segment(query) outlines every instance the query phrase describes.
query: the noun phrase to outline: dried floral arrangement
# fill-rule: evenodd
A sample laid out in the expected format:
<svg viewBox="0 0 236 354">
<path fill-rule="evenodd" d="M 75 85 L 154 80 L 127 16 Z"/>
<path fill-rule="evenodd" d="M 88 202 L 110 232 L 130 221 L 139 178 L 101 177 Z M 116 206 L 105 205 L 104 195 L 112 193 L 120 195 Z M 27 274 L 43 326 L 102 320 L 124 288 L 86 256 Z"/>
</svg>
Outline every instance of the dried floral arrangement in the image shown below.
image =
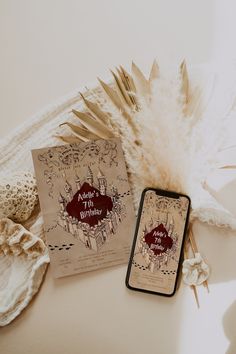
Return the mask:
<svg viewBox="0 0 236 354">
<path fill-rule="evenodd" d="M 235 168 L 235 165 L 218 165 L 217 154 L 227 146 L 227 133 L 230 129 L 230 121 L 234 119 L 235 111 L 235 105 L 232 101 L 232 107 L 221 115 L 216 106 L 216 98 L 205 107 L 201 105 L 201 94 L 198 90 L 191 89 L 190 86 L 185 61 L 181 65 L 176 80 L 161 77 L 157 63 L 154 61 L 148 81 L 136 65 L 132 63 L 132 76 L 122 67 L 113 72 L 114 81 L 110 85 L 100 80 L 99 81 L 105 92 L 94 97 L 94 101 L 89 101 L 82 95 L 85 111 L 72 110 L 78 119 L 77 125 L 67 122 L 63 123 L 71 129 L 71 136 L 58 136 L 67 143 L 86 141 L 92 139 L 117 137 L 121 138 L 128 168 L 136 207 L 137 207 L 141 190 L 147 186 L 152 186 L 188 194 L 191 198 L 192 204 L 191 220 L 197 219 L 218 226 L 228 226 L 236 230 L 236 218 L 213 198 L 206 186 L 206 180 L 209 173 L 215 169 L 221 168 L 225 169 Z"/>
<path fill-rule="evenodd" d="M 224 86 L 216 86 L 206 99 L 199 87 L 193 85 L 189 76 L 185 61 L 182 62 L 177 72 L 173 74 L 162 75 L 156 61 L 154 61 L 148 80 L 136 64 L 132 63 L 131 74 L 121 66 L 111 73 L 113 78 L 112 82 L 106 83 L 99 79 L 102 90 L 88 93 L 94 98 L 89 100 L 81 93 L 84 104 L 84 110 L 72 110 L 73 114 L 77 119 L 77 124 L 67 121 L 60 125 L 67 125 L 70 135 L 57 135 L 60 139 L 67 143 L 71 143 L 101 138 L 121 137 L 136 209 L 137 209 L 141 192 L 146 186 L 170 190 L 190 195 L 192 206 L 190 220 L 192 228 L 193 220 L 200 220 L 209 224 L 236 229 L 236 218 L 215 199 L 207 185 L 206 181 L 209 174 L 218 169 L 234 169 L 236 165 L 219 164 L 219 155 L 223 149 L 229 148 L 228 136 L 236 115 L 235 106 L 235 97 L 231 97 Z M 205 268 L 205 276 L 199 275 L 195 270 L 200 269 L 202 264 L 199 258 L 196 243 L 191 231 L 190 238 L 194 259 L 191 264 L 197 266 L 185 268 L 185 276 L 191 268 L 197 274 L 191 284 L 188 276 L 186 282 L 192 286 L 196 294 L 195 286 L 199 283 L 199 278 L 207 287 L 207 278 L 210 270 Z M 230 85 L 236 86 L 235 80 Z"/>
</svg>

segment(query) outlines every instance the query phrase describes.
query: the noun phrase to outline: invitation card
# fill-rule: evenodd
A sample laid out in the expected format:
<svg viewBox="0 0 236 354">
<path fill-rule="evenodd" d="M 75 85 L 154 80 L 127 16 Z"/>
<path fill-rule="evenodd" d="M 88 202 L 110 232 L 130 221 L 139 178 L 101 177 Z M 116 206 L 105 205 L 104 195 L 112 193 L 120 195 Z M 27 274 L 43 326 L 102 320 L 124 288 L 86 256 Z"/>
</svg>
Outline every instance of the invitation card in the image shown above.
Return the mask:
<svg viewBox="0 0 236 354">
<path fill-rule="evenodd" d="M 53 273 L 55 277 L 61 277 L 116 265 L 127 262 L 129 257 L 131 241 L 133 237 L 135 218 L 131 193 L 128 181 L 126 168 L 120 140 L 115 138 L 108 140 L 98 140 L 33 150 L 32 153 L 38 188 L 40 204 L 43 215 L 45 231 Z"/>
</svg>

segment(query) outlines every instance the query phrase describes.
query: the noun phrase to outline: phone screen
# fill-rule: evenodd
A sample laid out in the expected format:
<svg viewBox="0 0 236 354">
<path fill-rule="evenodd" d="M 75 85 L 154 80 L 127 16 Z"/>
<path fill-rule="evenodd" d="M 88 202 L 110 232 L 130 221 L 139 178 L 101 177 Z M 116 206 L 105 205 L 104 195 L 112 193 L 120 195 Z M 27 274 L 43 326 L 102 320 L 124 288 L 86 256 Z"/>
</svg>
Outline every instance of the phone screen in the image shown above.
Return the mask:
<svg viewBox="0 0 236 354">
<path fill-rule="evenodd" d="M 187 223 L 190 204 L 190 199 L 186 196 L 164 191 L 160 191 L 152 189 L 144 190 L 141 200 L 137 224 L 132 251 L 127 274 L 126 283 L 129 288 L 144 291 L 157 293 L 170 296 L 175 293 L 177 277 L 179 269 L 181 252 Z"/>
</svg>

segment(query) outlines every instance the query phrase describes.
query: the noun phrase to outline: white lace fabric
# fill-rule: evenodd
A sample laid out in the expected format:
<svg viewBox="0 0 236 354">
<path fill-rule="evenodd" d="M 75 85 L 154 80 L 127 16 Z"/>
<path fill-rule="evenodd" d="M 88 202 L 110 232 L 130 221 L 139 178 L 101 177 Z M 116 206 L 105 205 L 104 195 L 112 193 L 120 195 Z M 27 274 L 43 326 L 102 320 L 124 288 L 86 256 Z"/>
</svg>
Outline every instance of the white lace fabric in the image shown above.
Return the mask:
<svg viewBox="0 0 236 354">
<path fill-rule="evenodd" d="M 38 198 L 37 191 L 36 181 L 34 177 L 31 173 L 27 172 L 17 172 L 19 173 L 2 176 L 0 179 L 0 218 L 8 217 L 13 220 L 17 222 L 23 222 L 29 219 L 29 218 L 38 202 Z"/>
<path fill-rule="evenodd" d="M 80 101 L 79 95 L 76 92 L 46 109 L 27 121 L 0 141 L 0 326 L 4 326 L 10 323 L 26 308 L 33 297 L 38 291 L 43 279 L 49 260 L 47 249 L 44 243 L 43 222 L 38 206 L 37 208 L 38 199 L 31 154 L 31 149 L 49 146 L 56 145 L 60 142 L 54 136 L 58 125 L 64 121 L 65 115 L 70 111 L 70 107 Z"/>
</svg>

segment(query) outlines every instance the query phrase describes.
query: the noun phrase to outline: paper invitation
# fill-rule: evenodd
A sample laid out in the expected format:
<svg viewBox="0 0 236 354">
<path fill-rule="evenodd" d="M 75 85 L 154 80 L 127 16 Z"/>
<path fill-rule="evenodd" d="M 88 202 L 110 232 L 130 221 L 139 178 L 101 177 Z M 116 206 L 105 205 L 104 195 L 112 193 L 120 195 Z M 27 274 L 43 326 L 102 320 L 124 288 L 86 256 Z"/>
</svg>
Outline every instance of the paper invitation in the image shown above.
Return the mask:
<svg viewBox="0 0 236 354">
<path fill-rule="evenodd" d="M 128 181 L 125 163 L 119 138 L 109 140 L 99 140 L 59 146 L 34 150 L 32 152 L 38 188 L 41 209 L 43 214 L 45 231 L 50 257 L 52 269 L 55 277 L 60 277 L 107 267 L 127 262 L 129 255 L 135 220 L 131 193 Z"/>
</svg>

